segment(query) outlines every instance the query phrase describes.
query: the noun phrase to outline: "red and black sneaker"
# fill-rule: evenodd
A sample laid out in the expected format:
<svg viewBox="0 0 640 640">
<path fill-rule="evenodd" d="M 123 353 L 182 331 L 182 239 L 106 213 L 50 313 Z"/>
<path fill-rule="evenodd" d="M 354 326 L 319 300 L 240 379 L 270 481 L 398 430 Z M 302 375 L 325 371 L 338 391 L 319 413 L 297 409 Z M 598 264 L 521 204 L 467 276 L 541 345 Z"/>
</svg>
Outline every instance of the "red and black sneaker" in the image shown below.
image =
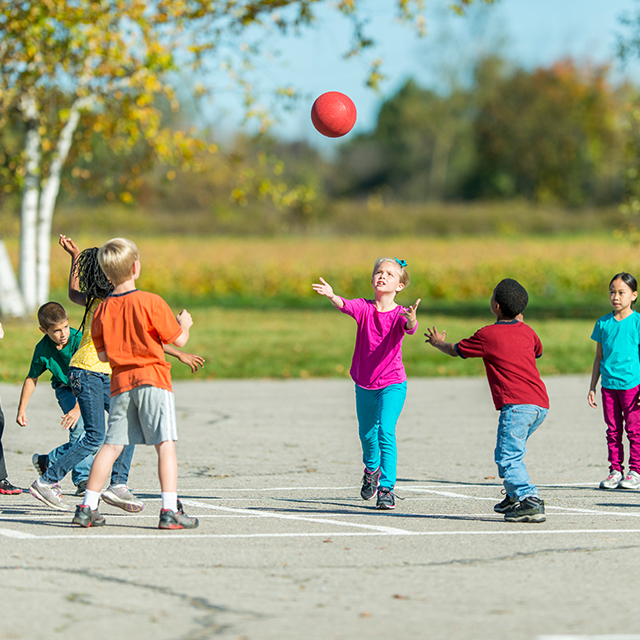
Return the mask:
<svg viewBox="0 0 640 640">
<path fill-rule="evenodd" d="M 0 481 L 0 494 L 14 495 L 23 493 L 23 489 L 12 485 L 6 478 Z"/>
<path fill-rule="evenodd" d="M 197 518 L 188 516 L 184 513 L 181 501 L 177 500 L 177 511 L 173 511 L 169 509 L 161 509 L 158 529 L 178 529 L 195 528 L 200 524 Z"/>
<path fill-rule="evenodd" d="M 72 523 L 77 524 L 85 528 L 93 526 L 102 526 L 106 524 L 106 519 L 96 510 L 91 510 L 89 506 L 83 505 L 82 504 L 77 506 L 75 514 Z"/>
</svg>

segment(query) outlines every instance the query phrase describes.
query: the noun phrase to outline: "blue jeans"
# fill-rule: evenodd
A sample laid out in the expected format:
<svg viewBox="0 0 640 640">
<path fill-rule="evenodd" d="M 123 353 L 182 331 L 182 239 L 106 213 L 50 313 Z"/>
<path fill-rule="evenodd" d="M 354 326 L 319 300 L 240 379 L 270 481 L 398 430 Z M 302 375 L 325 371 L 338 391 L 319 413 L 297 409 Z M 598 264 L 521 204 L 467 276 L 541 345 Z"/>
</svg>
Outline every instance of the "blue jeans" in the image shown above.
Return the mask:
<svg viewBox="0 0 640 640">
<path fill-rule="evenodd" d="M 70 470 L 88 462 L 89 470 L 95 455 L 102 445 L 106 436 L 105 413 L 110 408 L 110 378 L 105 374 L 74 368 L 70 368 L 69 377 L 74 398 L 78 402 L 84 421 L 83 433 L 59 456 L 52 463 L 50 458 L 43 480 L 49 483 L 59 482 Z M 112 467 L 111 484 L 127 484 L 134 447 L 126 446 Z"/>
<path fill-rule="evenodd" d="M 69 441 L 66 443 L 54 449 L 47 454 L 47 467 L 53 464 L 65 454 L 84 434 L 84 425 L 82 415 L 73 429 L 69 429 Z M 53 382 L 52 387 L 61 410 L 65 414 L 74 408 L 77 402 L 70 387 L 59 382 Z M 72 469 L 72 481 L 76 486 L 82 481 L 87 481 L 92 461 L 93 460 L 82 460 Z"/>
<path fill-rule="evenodd" d="M 498 467 L 499 477 L 503 479 L 503 484 L 507 494 L 520 500 L 529 496 L 538 498 L 538 490 L 530 481 L 523 459 L 526 452 L 526 444 L 528 439 L 542 423 L 546 417 L 548 409 L 529 404 L 512 404 L 501 407 L 495 453 L 495 461 Z"/>
<path fill-rule="evenodd" d="M 368 471 L 374 471 L 380 467 L 381 471 L 379 482 L 380 486 L 393 489 L 396 481 L 397 451 L 396 445 L 395 428 L 406 398 L 407 382 L 400 383 L 374 390 L 369 390 L 356 385 L 356 411 L 359 424 L 359 434 L 363 451 L 363 461 Z"/>
</svg>

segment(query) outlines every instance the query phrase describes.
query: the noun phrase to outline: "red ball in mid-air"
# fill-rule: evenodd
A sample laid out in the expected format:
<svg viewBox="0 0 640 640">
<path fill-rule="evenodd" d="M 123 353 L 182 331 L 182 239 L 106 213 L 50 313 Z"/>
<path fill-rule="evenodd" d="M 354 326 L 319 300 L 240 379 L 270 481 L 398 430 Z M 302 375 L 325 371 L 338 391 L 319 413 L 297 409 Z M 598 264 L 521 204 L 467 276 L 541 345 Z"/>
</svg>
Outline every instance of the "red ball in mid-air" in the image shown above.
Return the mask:
<svg viewBox="0 0 640 640">
<path fill-rule="evenodd" d="M 325 136 L 334 138 L 343 136 L 351 130 L 356 122 L 357 114 L 356 108 L 353 102 L 349 97 L 342 93 L 334 91 L 330 91 L 319 96 L 315 101 L 311 110 L 311 115 L 312 123 L 319 132 Z"/>
</svg>

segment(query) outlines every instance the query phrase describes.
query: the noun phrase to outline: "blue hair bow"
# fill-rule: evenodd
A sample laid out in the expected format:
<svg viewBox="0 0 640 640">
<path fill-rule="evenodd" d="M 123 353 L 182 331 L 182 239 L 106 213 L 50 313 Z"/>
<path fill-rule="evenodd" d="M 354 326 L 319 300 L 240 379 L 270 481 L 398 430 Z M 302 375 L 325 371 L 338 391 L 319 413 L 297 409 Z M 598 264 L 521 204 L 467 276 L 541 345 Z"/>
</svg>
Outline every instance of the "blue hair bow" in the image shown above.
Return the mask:
<svg viewBox="0 0 640 640">
<path fill-rule="evenodd" d="M 407 262 L 405 260 L 401 260 L 397 258 L 394 257 L 394 260 L 403 268 L 405 268 L 407 266 Z"/>
</svg>

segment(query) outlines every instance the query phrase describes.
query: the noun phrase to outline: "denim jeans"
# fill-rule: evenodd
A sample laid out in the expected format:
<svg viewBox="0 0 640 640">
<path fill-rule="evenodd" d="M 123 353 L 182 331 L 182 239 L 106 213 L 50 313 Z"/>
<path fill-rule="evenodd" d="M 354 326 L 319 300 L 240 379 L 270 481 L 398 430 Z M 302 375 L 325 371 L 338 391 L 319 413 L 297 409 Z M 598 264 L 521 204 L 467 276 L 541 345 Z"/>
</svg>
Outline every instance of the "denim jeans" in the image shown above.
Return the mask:
<svg viewBox="0 0 640 640">
<path fill-rule="evenodd" d="M 521 499 L 529 496 L 538 498 L 538 490 L 530 481 L 523 459 L 526 452 L 526 444 L 528 439 L 542 423 L 548 413 L 548 409 L 529 404 L 512 404 L 503 406 L 500 413 L 495 454 L 495 461 L 498 467 L 499 477 L 503 479 L 503 484 L 507 495 Z"/>
<path fill-rule="evenodd" d="M 363 451 L 363 461 L 367 470 L 374 471 L 380 466 L 381 472 L 379 482 L 380 486 L 393 489 L 396 481 L 397 453 L 395 429 L 406 398 L 407 382 L 400 383 L 374 390 L 364 389 L 356 384 L 356 409 L 359 426 L 359 434 Z"/>
<path fill-rule="evenodd" d="M 2 437 L 4 429 L 4 415 L 0 406 L 0 481 L 7 479 L 8 476 L 5 462 L 2 441 Z"/>
<path fill-rule="evenodd" d="M 74 368 L 70 368 L 69 377 L 74 398 L 78 402 L 84 421 L 83 433 L 53 463 L 49 462 L 46 472 L 43 477 L 44 481 L 51 483 L 59 482 L 70 470 L 80 464 L 84 465 L 87 461 L 90 468 L 95 455 L 102 445 L 106 436 L 105 413 L 110 408 L 110 378 L 105 374 Z M 130 446 L 124 449 L 112 467 L 111 484 L 127 484 L 134 447 Z"/>
<path fill-rule="evenodd" d="M 66 443 L 54 449 L 47 454 L 47 467 L 54 464 L 84 435 L 84 425 L 82 415 L 74 428 L 69 430 L 69 441 Z M 58 382 L 52 384 L 60 408 L 64 414 L 68 413 L 76 405 L 77 401 L 70 387 Z M 91 459 L 80 460 L 72 469 L 72 482 L 77 486 L 80 482 L 88 479 L 92 461 Z"/>
</svg>

